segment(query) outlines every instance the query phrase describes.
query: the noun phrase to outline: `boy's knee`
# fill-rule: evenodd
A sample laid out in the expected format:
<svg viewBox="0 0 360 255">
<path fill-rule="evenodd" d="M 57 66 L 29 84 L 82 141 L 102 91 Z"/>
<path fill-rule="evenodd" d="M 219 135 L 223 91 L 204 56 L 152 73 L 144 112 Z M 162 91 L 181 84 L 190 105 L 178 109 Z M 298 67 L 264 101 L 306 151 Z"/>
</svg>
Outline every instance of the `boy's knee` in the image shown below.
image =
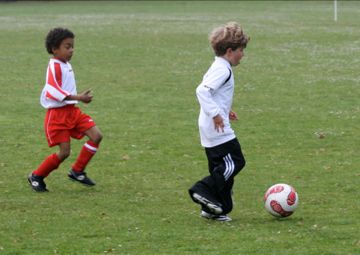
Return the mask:
<svg viewBox="0 0 360 255">
<path fill-rule="evenodd" d="M 237 175 L 245 166 L 246 163 L 244 158 L 240 159 L 234 160 L 234 164 L 235 166 L 233 174 L 233 176 Z"/>
<path fill-rule="evenodd" d="M 245 158 L 243 157 L 240 158 L 235 161 L 236 168 L 239 170 L 237 171 L 240 171 L 245 167 L 246 163 Z"/>
<path fill-rule="evenodd" d="M 93 142 L 97 144 L 100 144 L 103 138 L 103 136 L 101 132 L 99 132 L 91 139 L 92 141 Z"/>
<path fill-rule="evenodd" d="M 241 169 L 245 167 L 246 163 L 246 160 L 243 158 L 240 162 L 240 167 Z"/>
<path fill-rule="evenodd" d="M 98 144 L 102 141 L 103 137 L 102 133 L 99 133 L 97 138 Z"/>
</svg>

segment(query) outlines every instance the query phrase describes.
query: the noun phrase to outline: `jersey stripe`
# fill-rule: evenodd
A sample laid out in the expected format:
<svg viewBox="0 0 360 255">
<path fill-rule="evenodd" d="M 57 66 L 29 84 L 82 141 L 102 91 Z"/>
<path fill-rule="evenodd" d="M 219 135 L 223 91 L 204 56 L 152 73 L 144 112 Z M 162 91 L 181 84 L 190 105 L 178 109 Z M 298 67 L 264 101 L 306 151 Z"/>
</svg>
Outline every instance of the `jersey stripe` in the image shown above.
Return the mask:
<svg viewBox="0 0 360 255">
<path fill-rule="evenodd" d="M 46 97 L 49 98 L 54 99 L 59 102 L 63 101 L 64 99 L 68 94 L 65 94 L 58 90 L 52 86 L 48 84 L 46 84 L 45 87 L 46 93 Z"/>
<path fill-rule="evenodd" d="M 47 84 L 48 84 L 52 86 L 56 89 L 61 93 L 65 95 L 67 95 L 67 93 L 63 90 L 61 88 L 58 84 L 54 76 L 50 66 L 48 67 L 48 71 Z"/>
<path fill-rule="evenodd" d="M 69 95 L 69 93 L 61 89 L 62 88 L 58 85 L 58 81 L 55 78 L 51 69 L 52 69 L 50 65 L 49 64 L 48 71 L 47 83 L 46 86 L 49 85 L 50 85 L 47 89 L 47 94 L 45 95 L 49 98 L 51 98 L 47 95 L 50 94 L 51 97 L 56 99 L 56 101 L 62 101 L 65 97 Z M 57 68 L 61 68 L 60 65 L 61 64 L 55 63 L 55 69 Z M 58 75 L 61 74 L 61 69 L 59 72 L 58 70 Z M 59 80 L 61 83 L 61 78 Z"/>
<path fill-rule="evenodd" d="M 58 101 L 60 101 L 58 99 L 54 97 L 47 91 L 46 92 L 46 97 L 53 100 Z"/>
<path fill-rule="evenodd" d="M 60 64 L 55 62 L 54 64 L 55 74 L 55 78 L 57 82 L 57 83 L 61 88 L 62 86 L 62 73 Z"/>
</svg>

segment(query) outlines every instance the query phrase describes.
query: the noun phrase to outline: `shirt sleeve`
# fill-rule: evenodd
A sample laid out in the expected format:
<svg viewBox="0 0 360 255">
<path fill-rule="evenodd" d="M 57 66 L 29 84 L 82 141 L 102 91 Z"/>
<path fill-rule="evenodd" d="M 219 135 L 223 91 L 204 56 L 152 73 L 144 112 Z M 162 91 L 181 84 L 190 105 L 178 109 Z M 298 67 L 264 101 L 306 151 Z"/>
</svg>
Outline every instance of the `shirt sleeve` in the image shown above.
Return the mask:
<svg viewBox="0 0 360 255">
<path fill-rule="evenodd" d="M 215 91 L 219 88 L 228 80 L 229 74 L 229 70 L 225 68 L 218 68 L 220 69 L 211 70 L 205 75 L 201 84 L 197 87 L 196 92 L 197 97 L 201 107 L 208 116 L 212 118 L 220 113 L 220 108 L 217 103 L 213 99 L 213 95 Z"/>
<path fill-rule="evenodd" d="M 62 74 L 61 65 L 58 63 L 52 63 L 54 64 L 49 64 L 47 74 L 45 89 L 46 91 L 46 97 L 53 100 L 61 102 L 62 101 L 68 96 L 71 94 L 61 88 L 62 84 Z"/>
<path fill-rule="evenodd" d="M 231 76 L 231 71 L 225 67 L 221 67 L 214 69 L 210 69 L 205 75 L 201 84 L 202 85 L 211 89 L 216 90 L 220 87 L 225 84 L 229 77 L 230 74 Z"/>
</svg>

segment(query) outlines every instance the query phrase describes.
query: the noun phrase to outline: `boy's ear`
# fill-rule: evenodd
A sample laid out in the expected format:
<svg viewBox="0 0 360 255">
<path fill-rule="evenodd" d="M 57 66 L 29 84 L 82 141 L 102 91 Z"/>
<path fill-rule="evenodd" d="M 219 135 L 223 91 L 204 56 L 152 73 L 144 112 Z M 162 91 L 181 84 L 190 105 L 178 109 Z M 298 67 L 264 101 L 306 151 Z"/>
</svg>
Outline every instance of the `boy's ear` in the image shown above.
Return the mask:
<svg viewBox="0 0 360 255">
<path fill-rule="evenodd" d="M 233 50 L 231 48 L 227 48 L 226 51 L 225 55 L 226 54 L 228 54 L 232 52 Z"/>
</svg>

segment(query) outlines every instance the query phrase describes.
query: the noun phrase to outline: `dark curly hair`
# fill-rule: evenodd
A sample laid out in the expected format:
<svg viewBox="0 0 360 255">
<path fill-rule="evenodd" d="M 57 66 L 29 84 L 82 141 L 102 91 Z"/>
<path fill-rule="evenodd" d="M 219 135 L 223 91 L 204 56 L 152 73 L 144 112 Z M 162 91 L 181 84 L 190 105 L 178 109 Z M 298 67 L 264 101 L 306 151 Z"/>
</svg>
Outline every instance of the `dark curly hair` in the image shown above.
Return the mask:
<svg viewBox="0 0 360 255">
<path fill-rule="evenodd" d="M 67 38 L 75 38 L 75 35 L 69 30 L 65 28 L 58 27 L 51 30 L 50 30 L 45 39 L 45 46 L 49 54 L 53 54 L 53 49 L 55 49 L 59 48 L 62 41 Z"/>
</svg>

